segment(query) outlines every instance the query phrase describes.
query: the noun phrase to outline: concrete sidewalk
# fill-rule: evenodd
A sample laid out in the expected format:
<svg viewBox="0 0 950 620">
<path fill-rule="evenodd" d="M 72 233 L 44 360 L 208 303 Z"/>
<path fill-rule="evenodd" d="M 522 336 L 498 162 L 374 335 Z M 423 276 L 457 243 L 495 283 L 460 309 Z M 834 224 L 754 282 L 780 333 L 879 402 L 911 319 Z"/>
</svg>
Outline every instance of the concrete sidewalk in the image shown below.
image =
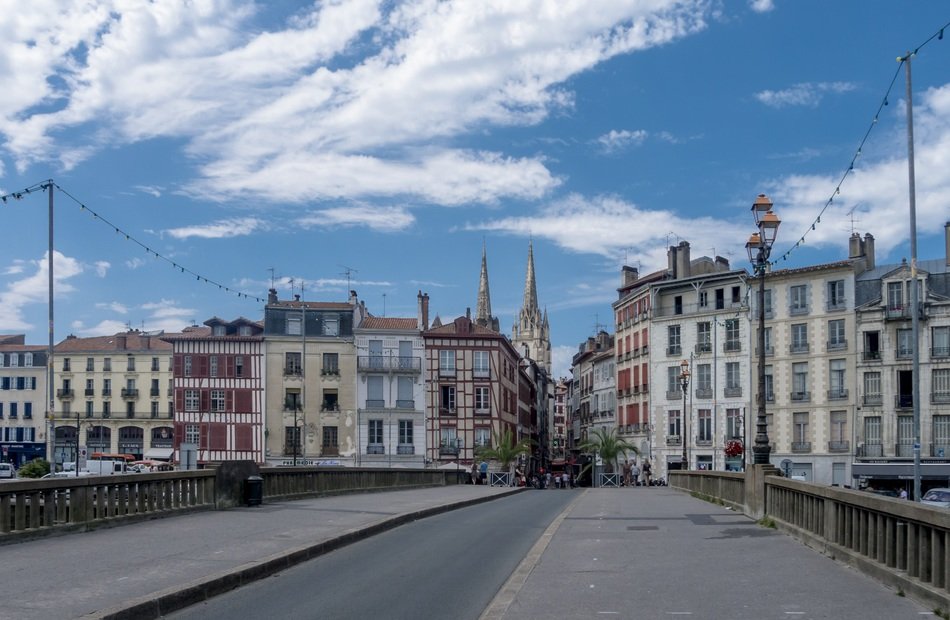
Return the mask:
<svg viewBox="0 0 950 620">
<path fill-rule="evenodd" d="M 388 492 L 352 494 L 190 514 L 117 527 L 30 541 L 3 547 L 2 555 L 4 570 L 0 585 L 0 619 L 152 618 L 264 576 L 323 553 L 412 520 L 483 501 L 499 498 L 518 489 L 462 485 Z"/>
<path fill-rule="evenodd" d="M 829 559 L 776 530 L 762 527 L 746 516 L 666 487 L 589 489 L 557 517 L 483 614 L 482 620 L 519 620 L 525 618 L 667 618 L 673 616 L 759 620 L 764 618 L 913 619 L 934 615 L 931 611 L 853 569 Z"/>
</svg>

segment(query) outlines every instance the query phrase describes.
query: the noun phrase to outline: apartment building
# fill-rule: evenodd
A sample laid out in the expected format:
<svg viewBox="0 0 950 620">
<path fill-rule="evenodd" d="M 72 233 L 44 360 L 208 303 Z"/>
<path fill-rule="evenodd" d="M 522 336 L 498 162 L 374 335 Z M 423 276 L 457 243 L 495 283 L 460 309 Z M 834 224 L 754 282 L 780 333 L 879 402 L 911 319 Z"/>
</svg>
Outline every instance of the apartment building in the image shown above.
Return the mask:
<svg viewBox="0 0 950 620">
<path fill-rule="evenodd" d="M 0 335 L 0 462 L 12 463 L 17 468 L 35 458 L 47 458 L 45 409 L 48 397 L 47 378 L 48 347 L 40 345 L 27 345 L 23 334 Z"/>
<path fill-rule="evenodd" d="M 577 387 L 577 401 L 578 433 L 574 438 L 575 443 L 570 447 L 575 451 L 587 439 L 595 428 L 616 428 L 615 408 L 616 404 L 615 390 L 616 380 L 610 381 L 604 378 L 603 373 L 613 367 L 615 373 L 616 366 L 614 360 L 614 336 L 604 331 L 599 331 L 596 337 L 590 337 L 579 345 L 578 351 L 572 359 L 573 380 Z M 611 392 L 609 401 L 607 391 Z"/>
</svg>

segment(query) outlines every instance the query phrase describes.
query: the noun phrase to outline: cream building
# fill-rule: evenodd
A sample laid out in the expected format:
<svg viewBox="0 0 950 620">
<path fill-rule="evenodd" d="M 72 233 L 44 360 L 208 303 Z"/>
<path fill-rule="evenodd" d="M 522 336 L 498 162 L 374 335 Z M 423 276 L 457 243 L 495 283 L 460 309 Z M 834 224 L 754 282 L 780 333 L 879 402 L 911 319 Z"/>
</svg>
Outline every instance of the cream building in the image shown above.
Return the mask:
<svg viewBox="0 0 950 620">
<path fill-rule="evenodd" d="M 35 458 L 47 458 L 46 405 L 48 400 L 47 369 L 48 347 L 41 345 L 27 345 L 23 334 L 0 335 L 0 462 L 12 463 L 17 468 Z"/>
</svg>

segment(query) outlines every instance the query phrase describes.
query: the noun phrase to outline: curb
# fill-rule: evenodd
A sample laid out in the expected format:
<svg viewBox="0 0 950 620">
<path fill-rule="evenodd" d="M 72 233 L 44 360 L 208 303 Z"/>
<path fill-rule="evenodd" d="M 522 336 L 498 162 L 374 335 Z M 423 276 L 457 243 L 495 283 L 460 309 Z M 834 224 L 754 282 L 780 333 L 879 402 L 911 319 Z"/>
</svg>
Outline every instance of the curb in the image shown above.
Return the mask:
<svg viewBox="0 0 950 620">
<path fill-rule="evenodd" d="M 494 495 L 469 499 L 400 514 L 319 542 L 287 550 L 210 576 L 172 587 L 108 608 L 84 615 L 83 619 L 98 620 L 139 620 L 158 619 L 165 615 L 206 600 L 253 582 L 270 576 L 306 561 L 410 522 L 522 492 L 525 488 L 515 488 Z"/>
</svg>

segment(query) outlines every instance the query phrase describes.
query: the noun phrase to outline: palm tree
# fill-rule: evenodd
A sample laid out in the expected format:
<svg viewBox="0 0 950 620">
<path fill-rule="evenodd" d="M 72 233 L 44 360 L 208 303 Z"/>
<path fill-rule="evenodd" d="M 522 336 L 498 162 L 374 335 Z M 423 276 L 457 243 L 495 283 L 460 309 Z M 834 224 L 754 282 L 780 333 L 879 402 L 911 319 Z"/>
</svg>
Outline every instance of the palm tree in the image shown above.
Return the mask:
<svg viewBox="0 0 950 620">
<path fill-rule="evenodd" d="M 625 458 L 629 452 L 639 456 L 640 451 L 637 447 L 631 444 L 624 439 L 617 436 L 615 428 L 595 428 L 591 434 L 580 446 L 581 451 L 591 453 L 599 453 L 604 461 L 608 473 L 613 472 L 619 456 L 623 454 Z"/>
<path fill-rule="evenodd" d="M 504 472 L 510 473 L 510 464 L 523 454 L 529 454 L 532 449 L 532 442 L 530 438 L 526 437 L 516 442 L 513 434 L 510 428 L 506 428 L 501 435 L 492 430 L 492 446 L 479 446 L 475 451 L 475 457 L 499 461 Z"/>
</svg>

